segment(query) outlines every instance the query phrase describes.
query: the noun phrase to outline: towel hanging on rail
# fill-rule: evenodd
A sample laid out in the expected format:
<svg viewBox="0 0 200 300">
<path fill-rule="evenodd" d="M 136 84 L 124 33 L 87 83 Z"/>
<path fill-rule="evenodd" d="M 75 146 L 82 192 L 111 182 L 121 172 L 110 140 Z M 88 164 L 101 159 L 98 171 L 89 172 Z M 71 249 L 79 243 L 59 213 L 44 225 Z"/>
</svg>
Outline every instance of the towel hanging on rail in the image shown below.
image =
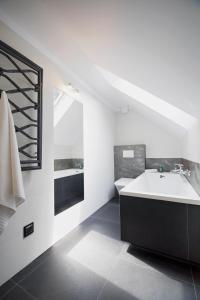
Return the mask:
<svg viewBox="0 0 200 300">
<path fill-rule="evenodd" d="M 0 96 L 0 235 L 8 223 L 11 216 L 15 213 L 17 208 L 21 203 L 25 201 L 25 197 L 23 183 L 21 168 L 20 164 L 18 148 L 16 136 L 14 123 L 10 107 L 6 93 L 2 92 Z"/>
</svg>

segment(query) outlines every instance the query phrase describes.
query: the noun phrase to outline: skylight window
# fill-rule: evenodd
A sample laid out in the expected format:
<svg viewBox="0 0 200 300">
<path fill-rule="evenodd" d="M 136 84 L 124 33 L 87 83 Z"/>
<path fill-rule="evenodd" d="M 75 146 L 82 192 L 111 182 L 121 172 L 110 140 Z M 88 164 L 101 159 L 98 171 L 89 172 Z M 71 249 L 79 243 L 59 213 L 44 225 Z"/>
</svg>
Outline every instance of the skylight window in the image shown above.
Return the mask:
<svg viewBox="0 0 200 300">
<path fill-rule="evenodd" d="M 98 66 L 97 67 L 98 69 L 111 86 L 138 102 L 142 104 L 166 118 L 182 127 L 187 130 L 192 127 L 196 120 L 194 117 L 173 105 L 167 102 L 145 90 L 125 80 L 106 70 Z"/>
</svg>

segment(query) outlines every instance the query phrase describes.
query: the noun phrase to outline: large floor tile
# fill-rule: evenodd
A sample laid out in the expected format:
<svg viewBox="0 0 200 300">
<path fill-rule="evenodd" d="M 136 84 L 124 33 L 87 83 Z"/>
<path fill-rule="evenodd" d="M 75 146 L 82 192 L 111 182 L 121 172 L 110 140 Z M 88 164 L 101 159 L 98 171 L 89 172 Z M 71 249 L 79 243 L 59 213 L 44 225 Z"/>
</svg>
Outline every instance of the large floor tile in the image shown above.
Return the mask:
<svg viewBox="0 0 200 300">
<path fill-rule="evenodd" d="M 68 256 L 64 257 L 57 257 L 55 256 L 50 258 L 21 282 L 20 285 L 31 294 L 37 298 L 43 300 L 49 300 L 54 299 L 58 300 L 71 299 L 96 299 L 96 298 L 105 282 L 105 278 L 101 274 L 105 275 L 109 270 L 109 265 L 106 266 L 104 261 L 101 260 L 102 266 L 93 262 L 81 262 L 79 257 L 74 256 L 70 257 Z M 105 268 L 102 267 L 105 265 Z"/>
<path fill-rule="evenodd" d="M 100 299 L 107 299 L 124 300 L 121 298 L 121 294 L 125 293 L 125 299 L 129 299 L 130 294 L 134 299 L 143 300 L 196 300 L 194 286 L 191 284 L 176 280 L 173 278 L 161 272 L 160 273 L 147 268 L 142 267 L 136 264 L 131 264 L 125 260 L 120 259 L 112 272 L 108 282 L 105 286 L 99 298 Z M 123 291 L 118 294 L 119 289 Z"/>
<path fill-rule="evenodd" d="M 193 282 L 191 271 L 191 266 L 181 262 L 176 261 L 166 257 L 161 256 L 145 251 L 136 248 L 127 244 L 128 245 L 124 246 L 123 250 L 120 255 L 121 258 L 125 260 L 132 265 L 136 264 L 144 268 L 146 268 L 154 271 L 158 273 L 164 274 L 169 277 L 182 281 L 187 282 L 192 284 Z"/>
<path fill-rule="evenodd" d="M 110 282 L 109 283 L 107 282 L 105 286 L 102 289 L 97 298 L 97 300 L 139 300 L 139 299 L 135 297 L 123 289 L 117 286 Z"/>
<path fill-rule="evenodd" d="M 104 283 L 107 279 L 112 269 L 116 263 L 116 261 L 123 248 L 123 244 L 119 239 L 119 229 L 117 224 L 112 223 L 108 224 L 99 220 L 90 219 L 71 233 L 65 238 L 54 246 L 48 258 L 22 281 L 20 281 L 20 285 L 32 294 L 40 299 L 59 299 L 83 299 L 96 299 L 96 298 Z"/>
<path fill-rule="evenodd" d="M 120 203 L 120 199 L 117 191 L 116 190 L 116 194 L 109 202 L 109 203 L 113 203 L 118 205 L 118 207 Z"/>
<path fill-rule="evenodd" d="M 4 298 L 1 299 L 4 300 L 36 300 L 38 299 L 34 297 L 22 289 L 21 287 L 17 286 L 9 292 Z"/>
<path fill-rule="evenodd" d="M 102 222 L 102 221 L 98 219 L 91 218 L 85 222 L 80 226 L 68 235 L 54 246 L 54 252 L 56 251 L 62 254 L 62 253 L 66 254 L 73 249 L 79 247 L 79 249 L 81 244 L 83 248 L 94 253 L 100 251 L 108 253 L 113 256 L 118 255 L 121 251 L 124 243 L 120 239 L 120 228 L 119 224 L 106 222 L 106 221 Z"/>
<path fill-rule="evenodd" d="M 0 299 L 2 299 L 2 297 L 6 295 L 11 289 L 15 287 L 15 285 L 14 281 L 10 280 L 8 281 L 0 287 Z"/>
<path fill-rule="evenodd" d="M 19 282 L 23 280 L 31 273 L 44 262 L 53 251 L 53 247 L 52 247 L 50 248 L 37 258 L 26 267 L 19 272 L 14 276 L 13 276 L 12 280 L 17 283 L 21 283 Z"/>
<path fill-rule="evenodd" d="M 118 223 L 119 225 L 120 221 L 120 212 L 118 203 L 116 203 L 113 201 L 114 202 L 109 202 L 109 203 L 105 205 L 101 208 L 94 214 L 93 213 L 92 217 L 95 218 L 102 220 L 105 220 L 111 222 Z"/>
</svg>

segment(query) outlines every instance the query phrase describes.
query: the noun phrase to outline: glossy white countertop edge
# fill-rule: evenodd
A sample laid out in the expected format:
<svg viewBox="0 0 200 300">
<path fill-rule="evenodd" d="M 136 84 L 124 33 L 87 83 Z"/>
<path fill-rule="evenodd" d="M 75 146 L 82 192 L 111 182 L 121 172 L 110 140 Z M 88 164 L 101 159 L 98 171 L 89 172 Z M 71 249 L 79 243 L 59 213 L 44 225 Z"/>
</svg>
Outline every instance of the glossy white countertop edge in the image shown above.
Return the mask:
<svg viewBox="0 0 200 300">
<path fill-rule="evenodd" d="M 64 169 L 66 170 L 62 170 L 54 171 L 54 179 L 56 179 L 69 176 L 80 174 L 84 173 L 84 170 L 82 169 Z"/>
</svg>

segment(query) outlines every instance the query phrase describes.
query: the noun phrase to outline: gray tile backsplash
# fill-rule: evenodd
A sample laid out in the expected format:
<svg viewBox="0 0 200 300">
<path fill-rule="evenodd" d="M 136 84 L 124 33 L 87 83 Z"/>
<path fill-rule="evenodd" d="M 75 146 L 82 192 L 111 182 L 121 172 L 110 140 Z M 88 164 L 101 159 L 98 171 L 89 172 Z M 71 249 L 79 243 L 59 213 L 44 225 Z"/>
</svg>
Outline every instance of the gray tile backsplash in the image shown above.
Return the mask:
<svg viewBox="0 0 200 300">
<path fill-rule="evenodd" d="M 67 169 L 75 168 L 79 168 L 83 169 L 84 165 L 84 163 L 83 159 L 78 159 L 78 158 L 76 159 L 55 159 L 54 162 L 54 171 L 62 170 Z"/>
<path fill-rule="evenodd" d="M 114 158 L 115 176 L 115 180 L 116 180 L 123 177 L 134 178 L 135 178 L 139 175 L 144 172 L 145 168 L 146 147 L 146 145 L 126 145 L 114 146 Z M 134 150 L 134 158 L 123 158 L 123 150 Z"/>
<path fill-rule="evenodd" d="M 180 163 L 184 164 L 184 168 L 187 169 L 189 169 L 191 172 L 191 176 L 187 178 L 190 183 L 193 187 L 196 192 L 200 195 L 200 164 L 198 163 L 192 162 L 192 161 L 180 158 L 146 158 L 146 169 L 157 169 L 160 167 L 158 166 L 163 166 L 164 170 L 164 171 L 168 172 L 175 168 L 174 167 L 174 166 L 176 163 Z"/>
<path fill-rule="evenodd" d="M 72 167 L 72 160 L 70 159 L 55 159 L 54 162 L 54 171 L 62 170 L 67 169 L 73 168 Z"/>
<path fill-rule="evenodd" d="M 182 159 L 180 158 L 146 158 L 146 169 L 159 169 L 160 166 L 162 166 L 165 172 L 168 172 L 175 168 L 174 164 L 175 165 L 177 163 L 182 163 Z"/>
<path fill-rule="evenodd" d="M 82 159 L 77 159 L 79 158 L 75 159 L 72 159 L 72 168 L 77 168 L 80 169 L 78 168 L 83 169 L 84 167 L 84 160 Z"/>
<path fill-rule="evenodd" d="M 191 160 L 182 159 L 182 163 L 184 164 L 184 168 L 187 169 L 189 169 L 191 172 L 191 176 L 187 177 L 188 180 L 193 187 L 196 192 L 200 195 L 200 164 L 195 162 L 189 161 Z"/>
</svg>

